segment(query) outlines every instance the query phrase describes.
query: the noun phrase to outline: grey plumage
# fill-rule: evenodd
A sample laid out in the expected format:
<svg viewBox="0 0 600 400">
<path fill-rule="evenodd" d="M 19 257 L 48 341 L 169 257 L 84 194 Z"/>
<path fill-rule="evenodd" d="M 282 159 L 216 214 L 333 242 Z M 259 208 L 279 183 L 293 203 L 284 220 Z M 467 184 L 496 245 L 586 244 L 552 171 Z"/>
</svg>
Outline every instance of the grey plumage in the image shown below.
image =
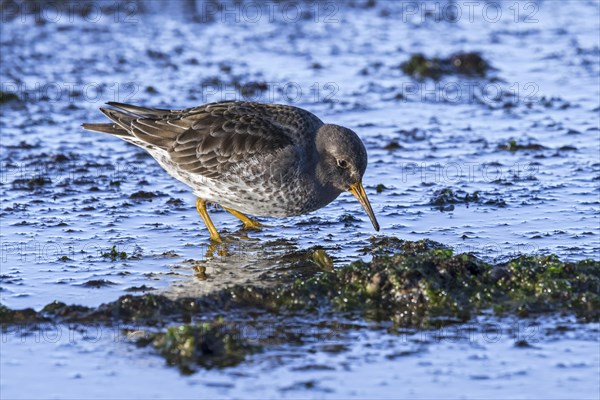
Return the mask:
<svg viewBox="0 0 600 400">
<path fill-rule="evenodd" d="M 248 214 L 266 216 L 286 216 L 304 214 L 325 206 L 351 185 L 361 180 L 367 166 L 367 156 L 364 146 L 356 134 L 349 129 L 324 123 L 312 113 L 292 106 L 251 102 L 219 102 L 182 110 L 153 109 L 112 102 L 109 108 L 99 109 L 113 122 L 106 124 L 83 124 L 84 129 L 111 134 L 145 149 L 173 176 L 190 186 L 198 197 Z"/>
</svg>

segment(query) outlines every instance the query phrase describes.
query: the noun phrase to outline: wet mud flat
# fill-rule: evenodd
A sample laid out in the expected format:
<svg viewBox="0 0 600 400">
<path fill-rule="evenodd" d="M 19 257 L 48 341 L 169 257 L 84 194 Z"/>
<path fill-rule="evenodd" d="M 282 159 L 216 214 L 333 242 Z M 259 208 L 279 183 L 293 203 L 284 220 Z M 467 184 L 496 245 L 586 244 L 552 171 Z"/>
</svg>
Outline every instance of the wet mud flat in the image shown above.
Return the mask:
<svg viewBox="0 0 600 400">
<path fill-rule="evenodd" d="M 591 2 L 504 4 L 500 20 L 432 18 L 423 7 L 407 11 L 408 3 L 363 1 L 334 6 L 338 23 L 323 19 L 332 11 L 298 6 L 309 17 L 227 21 L 211 11 L 212 19 L 173 8 L 178 17 L 164 18 L 148 3 L 133 16 L 118 8 L 104 7 L 100 21 L 85 13 L 59 21 L 14 18 L 1 23 L 0 112 L 2 258 L 0 271 L 2 339 L 3 392 L 31 397 L 65 397 L 65 386 L 74 397 L 206 395 L 216 397 L 368 397 L 440 398 L 470 390 L 474 397 L 590 397 L 598 392 L 598 218 L 598 73 L 597 3 Z M 228 243 L 211 245 L 188 190 L 165 174 L 145 152 L 110 138 L 81 131 L 80 123 L 102 121 L 98 108 L 107 100 L 170 108 L 231 99 L 283 102 L 309 109 L 325 121 L 347 126 L 361 135 L 370 157 L 364 184 L 384 230 L 374 237 L 366 217 L 349 194 L 311 215 L 287 219 L 264 219 L 267 229 L 247 233 L 220 207 L 209 210 Z M 32 373 L 50 377 L 56 385 L 39 386 L 25 378 Z"/>
</svg>

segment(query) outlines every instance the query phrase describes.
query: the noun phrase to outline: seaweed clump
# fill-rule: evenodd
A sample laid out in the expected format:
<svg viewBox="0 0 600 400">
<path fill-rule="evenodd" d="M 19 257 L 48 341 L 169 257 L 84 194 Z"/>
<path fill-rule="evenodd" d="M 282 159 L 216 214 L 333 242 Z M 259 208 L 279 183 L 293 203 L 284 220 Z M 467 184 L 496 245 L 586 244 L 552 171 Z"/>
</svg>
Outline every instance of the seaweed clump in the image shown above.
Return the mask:
<svg viewBox="0 0 600 400">
<path fill-rule="evenodd" d="M 424 55 L 420 53 L 414 54 L 407 61 L 400 64 L 400 68 L 404 73 L 417 79 L 423 79 L 430 78 L 436 80 L 440 79 L 443 75 L 461 75 L 481 78 L 485 77 L 491 68 L 488 62 L 484 60 L 480 54 L 476 52 L 467 52 L 465 53 L 457 53 L 445 58 L 440 58 L 436 57 L 428 58 Z"/>
<path fill-rule="evenodd" d="M 548 149 L 546 147 L 540 144 L 536 143 L 519 143 L 513 139 L 509 141 L 510 142 L 499 144 L 497 149 L 513 152 L 524 150 L 531 150 L 535 151 Z"/>
<path fill-rule="evenodd" d="M 205 322 L 194 325 L 185 325 L 170 327 L 164 332 L 152 334 L 138 341 L 138 345 L 146 345 L 152 342 L 153 347 L 164 357 L 169 365 L 177 366 L 183 374 L 194 373 L 198 366 L 205 368 L 222 368 L 236 365 L 243 361 L 247 355 L 259 351 L 260 347 L 249 343 L 235 325 L 224 323 L 221 318 L 211 322 Z"/>
</svg>

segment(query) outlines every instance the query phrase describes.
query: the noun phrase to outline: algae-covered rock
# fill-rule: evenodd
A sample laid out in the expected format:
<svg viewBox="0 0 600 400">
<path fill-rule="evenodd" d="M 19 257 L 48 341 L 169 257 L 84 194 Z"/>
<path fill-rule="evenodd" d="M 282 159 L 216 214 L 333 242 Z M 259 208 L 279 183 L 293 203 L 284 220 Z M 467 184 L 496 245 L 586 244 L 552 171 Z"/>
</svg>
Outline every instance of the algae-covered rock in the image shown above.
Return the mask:
<svg viewBox="0 0 600 400">
<path fill-rule="evenodd" d="M 249 343 L 244 337 L 241 331 L 234 325 L 225 323 L 221 319 L 211 322 L 206 322 L 195 325 L 185 325 L 169 327 L 165 332 L 150 335 L 150 340 L 144 338 L 141 345 L 151 341 L 154 347 L 167 361 L 169 365 L 177 366 L 184 373 L 192 373 L 200 366 L 207 368 L 221 368 L 236 365 L 243 361 L 247 355 L 259 351 L 261 347 Z"/>
<path fill-rule="evenodd" d="M 523 316 L 535 313 L 558 311 L 572 312 L 584 320 L 589 321 L 598 321 L 600 317 L 600 262 L 589 260 L 585 260 L 574 263 L 570 262 L 562 262 L 554 255 L 548 256 L 523 256 L 513 259 L 505 265 L 510 276 L 497 282 L 494 293 L 497 300 L 495 307 L 497 312 L 513 312 Z"/>
<path fill-rule="evenodd" d="M 279 313 L 300 311 L 309 313 L 338 311 L 358 313 L 377 320 L 388 320 L 404 326 L 427 326 L 441 318 L 451 318 L 463 321 L 484 310 L 523 315 L 547 312 L 570 312 L 587 321 L 599 320 L 600 300 L 600 261 L 561 262 L 556 256 L 521 256 L 501 265 L 492 265 L 470 254 L 455 255 L 452 250 L 438 243 L 427 240 L 412 242 L 391 237 L 373 239 L 371 245 L 362 250 L 373 255 L 372 262 L 359 261 L 327 272 L 320 268 L 311 268 L 311 274 L 301 275 L 293 281 L 273 289 L 246 285 L 239 285 L 195 299 L 187 298 L 170 299 L 160 295 L 148 294 L 140 296 L 127 295 L 93 309 L 56 303 L 45 307 L 39 315 L 32 310 L 19 311 L 27 318 L 45 318 L 74 322 L 133 322 L 147 326 L 183 322 L 195 316 L 211 312 L 257 309 Z M 0 315 L 6 323 L 17 320 L 17 312 L 4 307 Z M 319 264 L 329 265 L 328 255 L 316 250 L 313 254 Z"/>
<path fill-rule="evenodd" d="M 414 328 L 434 328 L 444 324 L 466 321 L 480 313 L 490 311 L 503 315 L 530 316 L 543 313 L 572 313 L 585 322 L 600 321 L 600 261 L 562 262 L 555 256 L 521 256 L 501 264 L 493 265 L 470 254 L 454 254 L 451 248 L 429 240 L 407 241 L 392 237 L 376 237 L 362 250 L 374 256 L 370 262 L 360 261 L 327 271 L 331 260 L 322 249 L 313 249 L 299 259 L 313 258 L 309 263 L 297 263 L 298 253 L 291 260 L 297 268 L 305 268 L 309 271 L 290 281 L 284 281 L 277 288 L 239 285 L 197 298 L 173 298 L 151 294 L 137 296 L 127 295 L 96 308 L 68 305 L 58 302 L 51 303 L 38 312 L 32 309 L 12 310 L 0 305 L 0 321 L 3 327 L 16 324 L 28 324 L 37 322 L 95 324 L 133 323 L 137 326 L 157 326 L 163 330 L 137 342 L 141 344 L 152 344 L 170 365 L 176 365 L 185 373 L 190 373 L 199 367 L 207 368 L 231 366 L 243 361 L 247 355 L 259 350 L 259 346 L 245 338 L 239 325 L 219 319 L 194 325 L 188 324 L 192 320 L 226 312 L 229 318 L 250 321 L 248 315 L 258 312 L 274 315 L 278 320 L 291 321 L 300 314 L 306 321 L 325 315 L 340 318 L 347 314 L 377 321 L 390 321 L 396 325 Z M 296 339 L 283 335 L 281 340 L 289 342 Z M 259 340 L 259 344 L 269 344 Z"/>
<path fill-rule="evenodd" d="M 324 299 L 337 310 L 360 312 L 368 317 L 380 320 L 389 320 L 404 326 L 428 326 L 443 318 L 451 318 L 463 321 L 484 310 L 491 309 L 501 314 L 510 313 L 521 315 L 548 312 L 564 312 L 573 313 L 585 321 L 597 321 L 600 317 L 600 262 L 589 260 L 574 263 L 562 262 L 555 256 L 525 256 L 517 258 L 501 266 L 493 266 L 469 254 L 454 255 L 451 249 L 435 248 L 425 243 L 420 247 L 418 242 L 400 242 L 395 245 L 401 250 L 392 255 L 378 255 L 369 263 L 359 261 L 328 274 L 319 275 L 288 288 L 286 295 L 293 297 L 295 304 L 308 304 L 316 298 Z"/>
<path fill-rule="evenodd" d="M 198 308 L 194 300 L 185 298 L 174 300 L 161 295 L 146 294 L 138 296 L 125 295 L 112 302 L 102 304 L 94 308 L 76 305 L 67 305 L 61 302 L 54 302 L 47 305 L 40 311 L 40 315 L 56 322 L 91 323 L 103 323 L 110 324 L 123 322 L 128 323 L 134 323 L 145 326 L 163 325 L 175 321 L 183 321 L 192 313 L 198 313 Z"/>
<path fill-rule="evenodd" d="M 489 265 L 470 255 L 453 256 L 451 249 L 431 248 L 428 243 L 423 243 L 421 248 L 417 242 L 410 242 L 412 246 L 405 245 L 407 250 L 393 255 L 378 255 L 369 263 L 359 262 L 343 267 L 331 274 L 318 276 L 306 281 L 298 283 L 295 288 L 294 298 L 301 303 L 309 302 L 312 294 L 317 294 L 326 299 L 334 309 L 347 312 L 360 312 L 369 318 L 379 320 L 389 320 L 404 326 L 418 326 L 428 325 L 438 317 L 449 317 L 467 320 L 471 315 L 473 308 L 471 296 L 478 290 Z"/>
<path fill-rule="evenodd" d="M 600 261 L 562 262 L 555 256 L 521 256 L 503 264 L 493 265 L 470 254 L 453 254 L 453 250 L 441 244 L 427 240 L 413 242 L 391 237 L 371 238 L 371 244 L 362 250 L 374 256 L 371 262 L 360 261 L 328 271 L 331 260 L 324 251 L 317 249 L 309 252 L 312 258 L 311 262 L 299 263 L 292 259 L 296 268 L 307 269 L 289 281 L 282 281 L 278 287 L 262 287 L 249 284 L 235 286 L 197 298 L 169 298 L 160 295 L 146 294 L 140 296 L 126 295 L 115 301 L 91 308 L 53 303 L 38 313 L 32 310 L 13 311 L 3 307 L 0 311 L 1 320 L 8 324 L 37 318 L 60 322 L 98 323 L 131 322 L 147 326 L 163 326 L 175 323 L 184 323 L 195 317 L 213 313 L 260 310 L 281 315 L 299 312 L 311 314 L 345 312 L 355 313 L 371 319 L 390 321 L 403 326 L 422 327 L 438 323 L 439 319 L 464 321 L 485 310 L 492 310 L 500 314 L 526 315 L 550 312 L 572 313 L 586 321 L 599 321 L 600 313 Z"/>
<path fill-rule="evenodd" d="M 172 321 L 174 319 L 181 319 L 186 315 L 193 312 L 198 312 L 196 304 L 193 300 L 187 299 L 172 300 L 160 295 L 147 294 L 140 296 L 126 295 L 121 297 L 116 301 L 100 305 L 92 314 L 96 318 L 107 321 L 113 320 L 127 322 L 134 322 L 148 326 L 159 325 Z"/>
</svg>

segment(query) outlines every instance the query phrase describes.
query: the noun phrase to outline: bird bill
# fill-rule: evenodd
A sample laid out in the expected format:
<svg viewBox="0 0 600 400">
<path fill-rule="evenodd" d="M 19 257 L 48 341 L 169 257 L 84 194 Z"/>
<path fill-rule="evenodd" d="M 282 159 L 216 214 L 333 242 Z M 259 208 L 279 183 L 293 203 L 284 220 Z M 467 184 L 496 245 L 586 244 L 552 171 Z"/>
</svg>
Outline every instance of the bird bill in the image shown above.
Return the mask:
<svg viewBox="0 0 600 400">
<path fill-rule="evenodd" d="M 372 223 L 375 230 L 379 232 L 380 228 L 379 224 L 377 221 L 372 208 L 361 181 L 351 185 L 349 190 L 358 200 L 369 217 Z"/>
</svg>

